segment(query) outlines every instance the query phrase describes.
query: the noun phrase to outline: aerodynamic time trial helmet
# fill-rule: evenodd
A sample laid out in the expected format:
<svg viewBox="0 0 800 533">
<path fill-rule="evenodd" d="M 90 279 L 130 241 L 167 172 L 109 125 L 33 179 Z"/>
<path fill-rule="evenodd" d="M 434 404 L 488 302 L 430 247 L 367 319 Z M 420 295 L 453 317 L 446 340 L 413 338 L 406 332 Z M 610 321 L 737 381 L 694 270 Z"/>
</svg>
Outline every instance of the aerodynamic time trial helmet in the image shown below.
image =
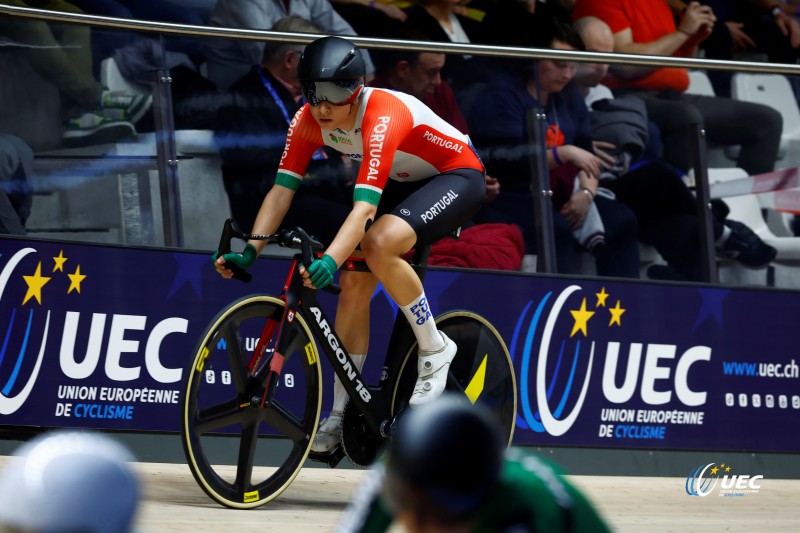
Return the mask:
<svg viewBox="0 0 800 533">
<path fill-rule="evenodd" d="M 357 46 L 348 40 L 340 37 L 331 36 L 318 39 L 306 46 L 298 65 L 298 77 L 300 81 L 303 95 L 310 105 L 315 106 L 325 100 L 334 105 L 350 105 L 357 99 L 363 88 L 366 71 L 365 63 L 361 53 Z"/>
<path fill-rule="evenodd" d="M 498 478 L 503 462 L 505 447 L 498 422 L 491 411 L 479 404 L 473 405 L 460 396 L 445 394 L 437 400 L 414 408 L 398 422 L 398 427 L 389 444 L 386 465 L 386 482 L 383 498 L 396 514 L 408 511 L 440 523 L 458 522 L 468 518 L 489 496 Z"/>
</svg>

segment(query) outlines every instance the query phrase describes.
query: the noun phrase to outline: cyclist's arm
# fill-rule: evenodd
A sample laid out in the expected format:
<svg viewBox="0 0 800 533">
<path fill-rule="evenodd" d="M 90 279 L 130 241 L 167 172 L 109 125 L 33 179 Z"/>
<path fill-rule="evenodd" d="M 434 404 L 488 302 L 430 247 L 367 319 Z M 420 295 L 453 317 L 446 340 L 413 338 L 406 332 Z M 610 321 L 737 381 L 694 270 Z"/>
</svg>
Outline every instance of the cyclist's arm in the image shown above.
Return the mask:
<svg viewBox="0 0 800 533">
<path fill-rule="evenodd" d="M 253 226 L 252 233 L 257 234 L 271 234 L 276 231 L 283 219 L 291 204 L 295 191 L 282 185 L 276 184 L 269 191 L 264 199 L 260 208 Z M 267 243 L 265 240 L 252 240 L 247 241 L 254 246 L 259 255 Z"/>
<path fill-rule="evenodd" d="M 363 238 L 366 232 L 367 224 L 374 221 L 377 209 L 377 206 L 364 201 L 355 201 L 351 211 L 330 245 L 325 253 L 331 257 L 335 261 L 338 266 L 341 266 L 347 258 L 351 255 Z"/>
</svg>

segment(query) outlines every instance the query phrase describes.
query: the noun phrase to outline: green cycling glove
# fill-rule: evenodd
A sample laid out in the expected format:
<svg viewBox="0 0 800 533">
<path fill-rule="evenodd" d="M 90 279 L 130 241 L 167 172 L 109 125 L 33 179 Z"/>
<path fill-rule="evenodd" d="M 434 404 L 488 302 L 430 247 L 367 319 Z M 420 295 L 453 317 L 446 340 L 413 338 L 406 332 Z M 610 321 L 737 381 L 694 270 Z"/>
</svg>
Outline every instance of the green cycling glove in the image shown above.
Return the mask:
<svg viewBox="0 0 800 533">
<path fill-rule="evenodd" d="M 317 289 L 321 289 L 330 284 L 333 280 L 334 274 L 338 268 L 335 261 L 331 257 L 325 254 L 322 257 L 312 262 L 310 266 L 306 267 L 309 274 L 309 278 L 312 283 Z"/>
<path fill-rule="evenodd" d="M 226 263 L 231 263 L 243 269 L 247 269 L 254 264 L 258 256 L 258 254 L 253 244 L 247 243 L 244 250 L 240 253 L 231 252 L 222 255 Z M 218 258 L 218 253 L 215 252 L 212 257 L 215 263 Z"/>
</svg>

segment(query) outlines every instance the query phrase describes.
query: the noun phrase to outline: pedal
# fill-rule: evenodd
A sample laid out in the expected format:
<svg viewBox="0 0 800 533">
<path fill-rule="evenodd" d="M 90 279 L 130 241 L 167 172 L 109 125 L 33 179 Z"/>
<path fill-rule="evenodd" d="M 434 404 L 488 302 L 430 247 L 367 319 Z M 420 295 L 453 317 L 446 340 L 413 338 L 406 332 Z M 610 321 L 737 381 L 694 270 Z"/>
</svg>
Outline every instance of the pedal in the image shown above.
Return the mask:
<svg viewBox="0 0 800 533">
<path fill-rule="evenodd" d="M 341 444 L 339 444 L 331 450 L 327 452 L 310 452 L 308 455 L 308 459 L 326 464 L 330 468 L 336 468 L 341 461 L 345 457 L 345 453 Z"/>
</svg>

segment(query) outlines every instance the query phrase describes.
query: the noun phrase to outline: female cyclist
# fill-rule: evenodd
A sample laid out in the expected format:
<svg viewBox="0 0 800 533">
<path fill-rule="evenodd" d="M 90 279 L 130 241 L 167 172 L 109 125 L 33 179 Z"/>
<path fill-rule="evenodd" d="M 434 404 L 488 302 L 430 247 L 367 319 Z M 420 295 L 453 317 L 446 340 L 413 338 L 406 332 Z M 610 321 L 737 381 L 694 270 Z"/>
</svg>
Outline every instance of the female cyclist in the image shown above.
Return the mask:
<svg viewBox="0 0 800 533">
<path fill-rule="evenodd" d="M 438 397 L 445 390 L 448 368 L 457 351 L 455 344 L 437 329 L 419 277 L 401 256 L 415 246 L 431 243 L 447 235 L 477 212 L 485 195 L 485 171 L 467 136 L 440 118 L 417 99 L 403 93 L 364 86 L 365 65 L 358 47 L 341 37 L 325 37 L 309 43 L 299 61 L 298 72 L 306 104 L 298 110 L 290 124 L 274 186 L 265 197 L 253 227 L 253 233 L 273 233 L 278 228 L 304 176 L 307 164 L 318 147 L 326 145 L 361 163 L 355 186 L 352 210 L 322 257 L 301 270 L 306 286 L 320 288 L 330 284 L 338 268 L 359 248 L 371 273 L 341 272 L 341 290 L 334 327 L 357 366 L 362 367 L 369 343 L 369 305 L 379 281 L 408 319 L 419 345 L 418 378 L 409 405 L 418 405 Z M 336 377 L 332 413 L 319 427 L 312 451 L 327 452 L 340 442 L 342 416 L 348 397 Z M 216 259 L 216 269 L 224 278 L 232 277 L 232 271 L 225 266 L 228 261 L 247 269 L 264 247 L 263 241 L 250 241 L 243 252 L 226 254 Z"/>
</svg>

